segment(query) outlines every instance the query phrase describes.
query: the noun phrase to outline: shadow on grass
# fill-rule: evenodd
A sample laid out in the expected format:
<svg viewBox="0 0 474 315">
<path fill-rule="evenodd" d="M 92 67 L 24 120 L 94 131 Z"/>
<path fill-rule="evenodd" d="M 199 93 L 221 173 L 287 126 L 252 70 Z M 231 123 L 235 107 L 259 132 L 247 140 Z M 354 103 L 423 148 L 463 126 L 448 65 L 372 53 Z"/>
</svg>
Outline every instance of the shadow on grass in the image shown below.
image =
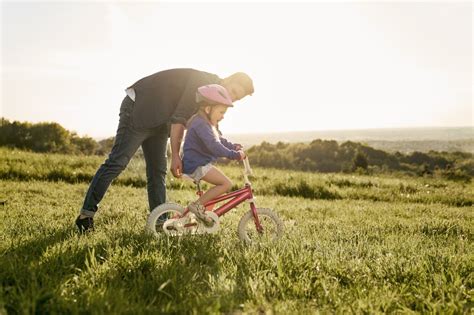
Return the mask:
<svg viewBox="0 0 474 315">
<path fill-rule="evenodd" d="M 98 286 L 106 289 L 103 296 L 90 299 L 91 309 L 115 313 L 119 312 L 140 313 L 144 312 L 159 313 L 215 313 L 230 306 L 223 305 L 232 302 L 222 300 L 222 295 L 228 295 L 214 286 L 221 272 L 222 250 L 219 246 L 219 235 L 211 235 L 188 236 L 177 238 L 161 235 L 157 238 L 144 233 L 130 233 L 124 232 L 114 236 L 120 249 L 126 248 L 132 251 L 129 261 L 123 260 L 116 264 L 114 270 L 107 275 L 106 284 L 102 283 Z M 109 308 L 104 308 L 104 300 L 113 302 Z"/>
<path fill-rule="evenodd" d="M 100 313 L 146 312 L 175 313 L 190 312 L 190 306 L 197 311 L 210 312 L 217 312 L 225 306 L 226 302 L 216 298 L 212 279 L 217 279 L 220 269 L 219 259 L 222 255 L 221 250 L 217 244 L 219 236 L 207 235 L 172 238 L 162 236 L 155 238 L 141 231 L 137 232 L 124 231 L 117 232 L 91 245 L 81 243 L 71 242 L 71 238 L 82 239 L 70 228 L 65 228 L 7 249 L 2 255 L 0 266 L 0 274 L 2 287 L 1 296 L 8 314 L 31 313 L 77 313 L 93 311 Z"/>
<path fill-rule="evenodd" d="M 41 258 L 51 245 L 63 242 L 73 236 L 71 228 L 64 228 L 46 235 L 42 235 L 19 245 L 13 245 L 4 252 L 0 261 L 0 274 L 2 289 L 2 297 L 5 302 L 5 307 L 8 314 L 27 313 L 33 313 L 41 311 L 43 305 L 51 298 L 52 294 L 51 290 L 55 288 L 61 281 L 61 274 L 64 274 L 66 268 L 70 273 L 71 267 L 57 264 L 52 266 L 41 264 Z"/>
</svg>

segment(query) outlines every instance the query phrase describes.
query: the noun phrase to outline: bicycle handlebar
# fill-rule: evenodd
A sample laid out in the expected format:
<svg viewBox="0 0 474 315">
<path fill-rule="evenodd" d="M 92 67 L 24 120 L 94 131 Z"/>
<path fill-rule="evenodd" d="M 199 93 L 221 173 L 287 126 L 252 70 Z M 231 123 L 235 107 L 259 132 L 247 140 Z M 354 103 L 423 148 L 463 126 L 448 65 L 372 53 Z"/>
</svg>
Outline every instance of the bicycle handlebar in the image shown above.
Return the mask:
<svg viewBox="0 0 474 315">
<path fill-rule="evenodd" d="M 253 173 L 252 169 L 251 169 L 248 158 L 247 156 L 243 161 L 244 166 L 246 175 L 252 175 Z"/>
<path fill-rule="evenodd" d="M 250 182 L 248 178 L 248 175 L 252 175 L 253 173 L 251 167 L 250 169 L 250 165 L 248 157 L 246 155 L 246 158 L 242 160 L 244 165 L 245 170 L 244 171 L 244 179 L 246 184 L 250 184 Z"/>
</svg>

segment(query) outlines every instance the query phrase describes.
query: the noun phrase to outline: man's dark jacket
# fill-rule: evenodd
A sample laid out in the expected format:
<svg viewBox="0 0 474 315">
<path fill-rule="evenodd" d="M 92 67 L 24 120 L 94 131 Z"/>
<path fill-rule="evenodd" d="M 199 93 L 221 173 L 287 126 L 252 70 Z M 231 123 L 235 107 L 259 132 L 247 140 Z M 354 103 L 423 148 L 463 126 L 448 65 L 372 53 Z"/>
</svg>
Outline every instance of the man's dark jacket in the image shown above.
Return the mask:
<svg viewBox="0 0 474 315">
<path fill-rule="evenodd" d="M 185 125 L 188 119 L 197 112 L 198 106 L 195 100 L 195 94 L 198 87 L 209 84 L 220 84 L 221 80 L 217 75 L 192 69 L 170 69 L 153 74 L 138 81 L 131 86 L 135 91 L 135 104 L 133 112 L 133 123 L 135 127 L 140 129 L 153 128 L 166 123 L 176 124 L 177 123 Z"/>
</svg>

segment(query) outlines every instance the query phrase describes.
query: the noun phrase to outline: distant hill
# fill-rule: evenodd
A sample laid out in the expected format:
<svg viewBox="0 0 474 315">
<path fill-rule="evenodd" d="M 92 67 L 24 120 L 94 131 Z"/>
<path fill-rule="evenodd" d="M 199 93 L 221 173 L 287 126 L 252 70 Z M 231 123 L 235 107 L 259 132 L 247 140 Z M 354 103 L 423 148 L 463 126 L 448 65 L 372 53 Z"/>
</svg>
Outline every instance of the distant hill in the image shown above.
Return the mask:
<svg viewBox="0 0 474 315">
<path fill-rule="evenodd" d="M 426 128 L 398 128 L 376 129 L 344 130 L 308 131 L 272 133 L 238 134 L 227 134 L 228 138 L 235 142 L 240 143 L 247 147 L 259 144 L 264 141 L 271 143 L 284 142 L 294 143 L 295 142 L 310 142 L 315 139 L 331 140 L 335 140 L 339 142 L 350 141 L 362 142 L 375 148 L 387 151 L 413 152 L 414 151 L 427 152 L 431 150 L 452 152 L 459 151 L 474 153 L 474 127 L 428 127 Z"/>
</svg>

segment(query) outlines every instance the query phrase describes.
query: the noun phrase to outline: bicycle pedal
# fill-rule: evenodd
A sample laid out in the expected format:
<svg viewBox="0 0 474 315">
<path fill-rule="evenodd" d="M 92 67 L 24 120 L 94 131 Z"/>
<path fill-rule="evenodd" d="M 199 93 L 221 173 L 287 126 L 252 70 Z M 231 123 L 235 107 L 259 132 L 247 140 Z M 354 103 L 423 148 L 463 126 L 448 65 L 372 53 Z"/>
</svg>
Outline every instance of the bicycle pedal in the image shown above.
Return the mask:
<svg viewBox="0 0 474 315">
<path fill-rule="evenodd" d="M 198 222 L 194 214 L 190 214 L 192 215 L 189 217 L 188 223 L 191 224 L 197 224 Z"/>
<path fill-rule="evenodd" d="M 190 222 L 188 223 L 196 223 L 197 221 L 195 214 L 194 214 L 190 212 L 187 217 L 188 218 Z"/>
</svg>

